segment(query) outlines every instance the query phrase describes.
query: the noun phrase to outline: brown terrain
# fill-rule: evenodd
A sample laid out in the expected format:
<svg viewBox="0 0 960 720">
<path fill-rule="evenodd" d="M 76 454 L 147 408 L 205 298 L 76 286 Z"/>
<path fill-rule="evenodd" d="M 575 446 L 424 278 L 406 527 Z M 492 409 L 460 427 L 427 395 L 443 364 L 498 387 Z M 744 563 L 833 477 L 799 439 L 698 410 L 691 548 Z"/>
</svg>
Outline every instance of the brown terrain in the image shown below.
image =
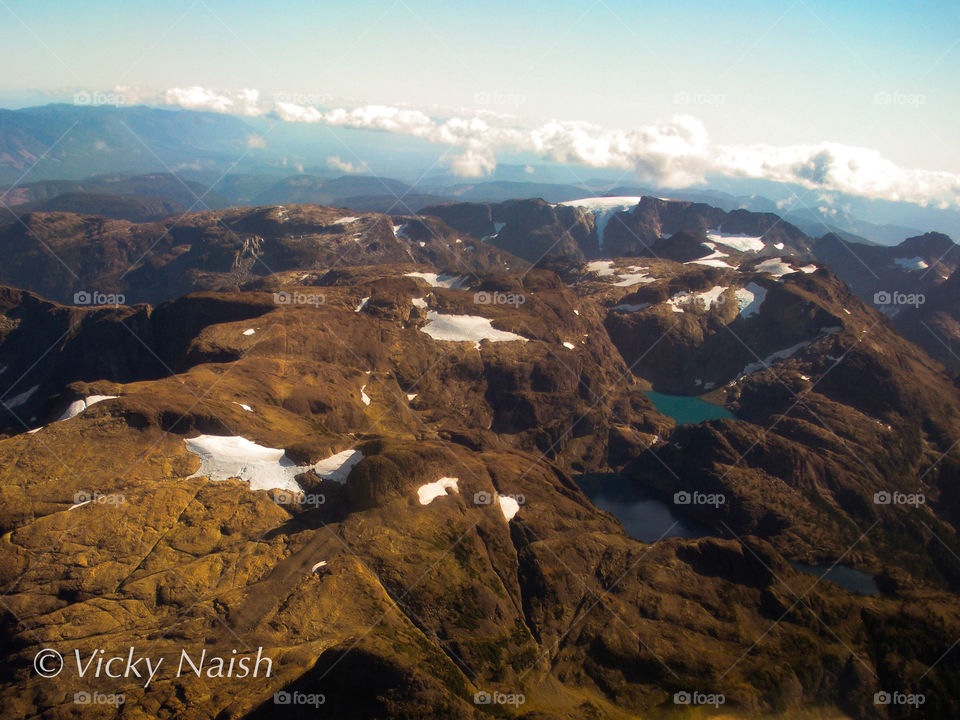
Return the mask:
<svg viewBox="0 0 960 720">
<path fill-rule="evenodd" d="M 891 319 L 857 297 L 827 266 L 810 267 L 809 240 L 770 219 L 654 201 L 609 222 L 605 234 L 617 256 L 598 266 L 592 215 L 526 200 L 512 207 L 400 218 L 311 206 L 232 209 L 143 224 L 61 213 L 34 213 L 0 229 L 4 257 L 0 309 L 0 610 L 5 659 L 0 685 L 3 718 L 74 718 L 76 692 L 123 693 L 125 705 L 90 707 L 90 717 L 159 718 L 335 717 L 350 718 L 953 718 L 959 715 L 960 496 L 960 389 L 954 374 L 898 333 Z M 612 473 L 705 529 L 704 536 L 641 542 L 591 502 L 577 481 L 586 473 Z M 284 452 L 303 492 L 251 488 L 248 478 L 210 479 L 185 441 L 201 435 L 238 437 Z M 129 648 L 166 662 L 155 679 L 80 679 L 69 669 L 49 680 L 31 667 L 39 650 L 126 655 Z M 766 243 L 793 243 L 793 260 L 774 274 L 757 266 L 775 252 L 728 252 L 730 268 L 695 264 L 704 232 L 722 222 L 724 232 L 763 235 Z M 274 661 L 269 679 L 173 676 L 183 648 L 195 655 L 265 655 Z M 654 407 L 649 391 L 703 396 L 737 417 L 681 425 Z M 795 568 L 795 564 L 852 567 L 875 579 L 878 594 L 860 594 Z M 480 317 L 512 340 L 434 338 L 449 316 Z M 348 450 L 363 454 L 342 483 L 308 467 Z M 77 306 L 75 292 L 124 293 L 121 306 Z M 874 704 L 880 691 L 924 694 L 923 707 Z M 323 707 L 275 705 L 277 692 L 324 695 Z M 723 695 L 719 708 L 676 704 L 683 692 Z M 673 504 L 677 492 L 723 495 L 719 505 Z M 923 494 L 924 504 L 877 504 L 876 493 Z M 95 395 L 115 396 L 57 423 L 72 402 Z M 523 697 L 523 704 L 477 703 L 483 692 Z M 424 505 L 422 490 L 443 477 L 457 480 Z M 636 234 L 663 252 L 641 252 L 627 239 Z"/>
</svg>

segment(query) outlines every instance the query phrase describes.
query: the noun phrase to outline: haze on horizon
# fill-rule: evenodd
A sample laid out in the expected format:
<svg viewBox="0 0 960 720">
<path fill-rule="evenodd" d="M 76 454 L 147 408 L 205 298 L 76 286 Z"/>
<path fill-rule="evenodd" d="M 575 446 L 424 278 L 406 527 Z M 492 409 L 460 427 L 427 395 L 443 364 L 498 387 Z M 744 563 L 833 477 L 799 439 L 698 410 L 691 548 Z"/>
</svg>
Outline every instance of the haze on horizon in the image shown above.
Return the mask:
<svg viewBox="0 0 960 720">
<path fill-rule="evenodd" d="M 121 92 L 126 101 L 382 130 L 453 145 L 463 151 L 452 160 L 453 172 L 469 177 L 488 175 L 505 152 L 527 152 L 552 160 L 598 167 L 635 167 L 643 179 L 680 187 L 715 173 L 812 184 L 865 196 L 959 205 L 960 157 L 955 119 L 960 106 L 954 83 L 960 69 L 960 4 L 927 2 L 911 6 L 880 1 L 865 9 L 811 0 L 775 3 L 743 2 L 731 7 L 695 2 L 646 7 L 619 0 L 588 2 L 440 2 L 429 0 L 340 4 L 286 3 L 264 14 L 260 2 L 201 0 L 164 3 L 104 1 L 76 5 L 50 1 L 1 0 L 3 52 L 8 67 L 17 67 L 0 89 L 0 104 L 10 108 L 71 99 L 76 92 Z"/>
</svg>

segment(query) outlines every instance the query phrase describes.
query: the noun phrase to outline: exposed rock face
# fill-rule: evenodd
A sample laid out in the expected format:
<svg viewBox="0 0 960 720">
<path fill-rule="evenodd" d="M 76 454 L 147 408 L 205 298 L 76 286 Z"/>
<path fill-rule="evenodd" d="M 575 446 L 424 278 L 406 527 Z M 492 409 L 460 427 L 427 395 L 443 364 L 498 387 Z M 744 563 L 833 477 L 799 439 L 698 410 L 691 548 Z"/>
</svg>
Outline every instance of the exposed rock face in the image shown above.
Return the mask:
<svg viewBox="0 0 960 720">
<path fill-rule="evenodd" d="M 197 283 L 218 283 L 235 242 L 215 228 L 262 239 L 252 251 L 276 272 L 251 272 L 228 290 L 192 294 L 155 307 L 75 308 L 5 288 L 0 300 L 0 400 L 37 388 L 24 402 L 8 408 L 0 450 L 0 581 L 7 666 L 0 681 L 4 718 L 72 717 L 75 692 L 123 692 L 129 717 L 190 718 L 277 717 L 276 692 L 325 696 L 323 711 L 339 717 L 478 718 L 492 711 L 535 718 L 668 717 L 676 713 L 674 692 L 722 693 L 730 717 L 877 717 L 876 691 L 924 692 L 929 717 L 954 717 L 960 710 L 951 682 L 958 675 L 957 552 L 960 392 L 941 366 L 896 334 L 887 318 L 857 299 L 829 270 L 775 265 L 776 272 L 706 266 L 666 257 L 622 258 L 554 274 L 477 243 L 479 258 L 458 271 L 457 236 L 434 220 L 367 218 L 335 225 L 343 213 L 323 208 L 286 208 L 194 216 L 180 237 Z M 679 518 L 706 527 L 706 537 L 639 542 L 582 493 L 573 475 L 610 471 L 671 505 Z M 196 474 L 202 462 L 185 441 L 200 435 L 244 438 L 292 467 L 302 492 L 251 490 L 246 476 L 218 480 Z M 167 663 L 154 681 L 80 678 L 69 667 L 53 679 L 39 678 L 30 666 L 39 649 L 124 654 L 131 647 Z M 174 676 L 180 652 L 255 655 L 259 649 L 274 662 L 269 679 Z M 532 201 L 498 208 L 489 220 L 535 229 L 572 220 L 571 252 L 597 232 L 590 214 Z M 655 409 L 644 390 L 700 395 L 710 385 L 738 418 L 681 426 Z M 637 209 L 665 236 L 701 245 L 699 211 L 655 201 Z M 882 593 L 863 596 L 794 570 L 795 563 L 850 565 L 876 578 Z M 309 256 L 346 247 L 359 226 L 357 257 L 341 264 Z M 70 400 L 115 394 L 63 422 L 53 422 Z M 875 503 L 875 493 L 924 494 L 924 505 Z M 477 703 L 486 691 L 525 699 L 519 707 Z M 355 459 L 341 478 L 323 465 L 344 452 Z M 672 503 L 682 492 L 724 497 L 722 503 Z M 178 262 L 161 252 L 152 272 L 163 278 Z M 517 230 L 515 250 L 544 249 L 551 232 L 524 245 Z M 121 225 L 120 237 L 141 239 L 135 226 Z"/>
</svg>

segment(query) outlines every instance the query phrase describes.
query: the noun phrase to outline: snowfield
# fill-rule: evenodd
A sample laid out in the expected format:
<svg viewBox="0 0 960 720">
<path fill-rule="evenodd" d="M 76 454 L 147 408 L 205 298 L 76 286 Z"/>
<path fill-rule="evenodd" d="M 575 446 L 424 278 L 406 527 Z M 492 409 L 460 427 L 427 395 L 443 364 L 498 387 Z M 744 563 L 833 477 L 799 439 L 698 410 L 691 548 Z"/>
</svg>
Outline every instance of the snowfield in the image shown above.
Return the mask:
<svg viewBox="0 0 960 720">
<path fill-rule="evenodd" d="M 745 288 L 741 288 L 736 291 L 736 295 L 739 309 L 739 314 L 744 317 L 749 317 L 759 312 L 761 306 L 765 299 L 767 292 L 765 288 L 753 282 L 749 282 Z"/>
<path fill-rule="evenodd" d="M 625 287 L 636 284 L 656 282 L 656 278 L 650 277 L 647 273 L 645 268 L 635 266 L 631 266 L 621 269 L 614 269 L 612 260 L 599 260 L 586 263 L 586 271 L 595 273 L 601 277 L 614 277 L 618 280 L 612 284 L 616 286 Z"/>
<path fill-rule="evenodd" d="M 425 484 L 419 487 L 417 491 L 419 501 L 421 505 L 427 505 L 437 498 L 445 496 L 448 490 L 459 493 L 458 486 L 458 478 L 444 477 L 434 482 Z"/>
<path fill-rule="evenodd" d="M 741 252 L 758 252 L 763 250 L 765 245 L 761 238 L 752 236 L 727 234 L 717 231 L 710 231 L 707 235 L 708 239 L 712 241 L 726 246 Z"/>
<path fill-rule="evenodd" d="M 718 303 L 723 293 L 727 290 L 727 286 L 716 286 L 706 291 L 695 293 L 680 292 L 676 294 L 666 301 L 666 304 L 670 306 L 672 311 L 677 313 L 684 312 L 698 299 L 703 301 L 707 310 L 711 309 L 713 305 Z"/>
<path fill-rule="evenodd" d="M 446 315 L 430 310 L 427 314 L 427 322 L 420 330 L 436 340 L 447 341 L 478 342 L 485 339 L 493 342 L 512 341 L 516 340 L 526 342 L 527 339 L 517 334 L 492 328 L 490 319 L 477 316 L 463 315 Z"/>
<path fill-rule="evenodd" d="M 321 477 L 344 483 L 351 467 L 362 459 L 362 454 L 354 450 L 343 451 L 312 466 L 297 466 L 286 455 L 284 450 L 261 446 L 241 436 L 223 436 L 202 435 L 184 440 L 187 449 L 200 457 L 201 466 L 190 478 L 206 476 L 215 482 L 236 478 L 248 483 L 251 490 L 281 489 L 296 492 L 303 492 L 295 477 L 312 469 Z"/>
<path fill-rule="evenodd" d="M 770 258 L 758 264 L 755 269 L 755 271 L 768 273 L 779 279 L 785 275 L 797 272 L 803 272 L 808 274 L 816 271 L 817 265 L 808 265 L 795 269 L 782 258 Z"/>
<path fill-rule="evenodd" d="M 55 422 L 61 422 L 75 417 L 93 405 L 103 401 L 117 398 L 119 396 L 99 395 L 93 395 L 81 400 L 73 401 L 64 412 Z"/>
<path fill-rule="evenodd" d="M 433 287 L 441 287 L 451 289 L 462 289 L 468 286 L 469 281 L 467 277 L 452 275 L 445 273 L 415 272 L 405 273 L 405 277 L 412 277 L 419 278 L 423 280 Z"/>
</svg>

